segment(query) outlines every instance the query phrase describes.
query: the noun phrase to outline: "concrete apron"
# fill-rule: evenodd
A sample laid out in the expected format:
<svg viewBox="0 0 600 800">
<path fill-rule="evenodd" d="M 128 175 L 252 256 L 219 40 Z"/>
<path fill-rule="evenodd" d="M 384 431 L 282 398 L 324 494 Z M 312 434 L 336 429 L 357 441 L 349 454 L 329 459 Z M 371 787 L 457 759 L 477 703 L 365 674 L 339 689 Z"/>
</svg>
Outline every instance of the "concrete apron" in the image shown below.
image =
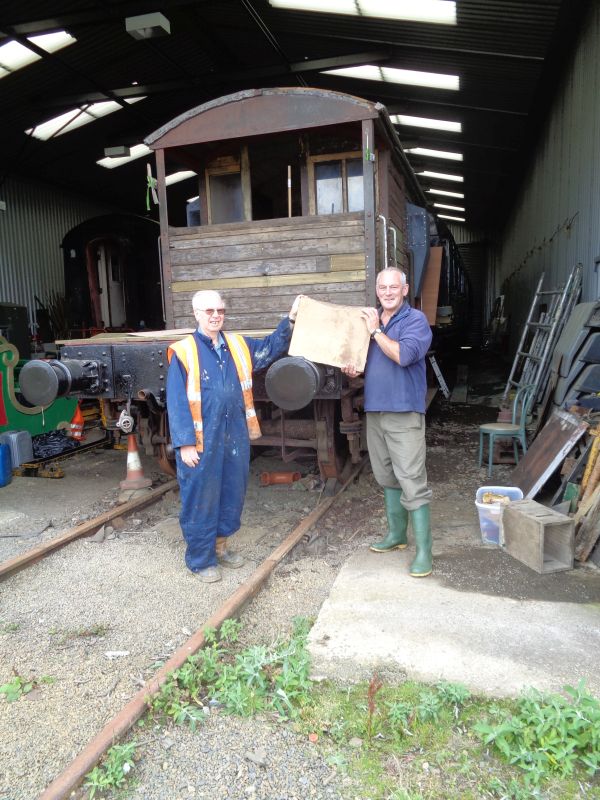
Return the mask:
<svg viewBox="0 0 600 800">
<path fill-rule="evenodd" d="M 313 661 L 313 675 L 321 675 L 342 684 L 371 679 L 374 672 L 390 683 L 410 679 L 433 683 L 442 680 L 465 683 L 473 693 L 512 697 L 531 686 L 541 690 L 556 691 L 583 678 L 592 694 L 600 696 L 600 604 L 598 600 L 599 575 L 581 569 L 553 575 L 539 575 L 519 564 L 498 548 L 479 548 L 477 558 L 481 568 L 477 577 L 468 574 L 474 563 L 467 563 L 461 579 L 452 580 L 453 568 L 468 560 L 467 554 L 454 553 L 434 559 L 434 575 L 421 579 L 410 578 L 407 571 L 415 552 L 410 548 L 381 555 L 363 548 L 348 560 L 340 572 L 310 634 L 309 647 Z M 476 585 L 484 572 L 491 575 L 491 584 L 504 569 L 526 594 L 516 599 L 509 586 L 505 592 L 496 585 L 489 593 L 469 589 L 469 577 Z M 582 591 L 575 584 L 583 579 Z"/>
</svg>

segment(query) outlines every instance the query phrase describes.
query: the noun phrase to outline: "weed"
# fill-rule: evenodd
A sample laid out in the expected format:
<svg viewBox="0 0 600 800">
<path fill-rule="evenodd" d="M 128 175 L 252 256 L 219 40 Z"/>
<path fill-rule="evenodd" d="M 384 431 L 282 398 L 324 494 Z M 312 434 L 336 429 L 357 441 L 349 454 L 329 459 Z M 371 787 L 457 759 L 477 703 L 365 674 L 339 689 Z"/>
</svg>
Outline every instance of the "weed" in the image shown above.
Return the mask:
<svg viewBox="0 0 600 800">
<path fill-rule="evenodd" d="M 13 676 L 10 681 L 0 686 L 0 693 L 5 695 L 7 702 L 14 702 L 20 699 L 25 694 L 27 694 L 33 690 L 38 685 L 34 678 L 26 679 L 21 676 L 13 670 Z"/>
<path fill-rule="evenodd" d="M 150 708 L 161 717 L 172 718 L 176 724 L 189 724 L 194 728 L 203 717 L 204 709 L 210 700 L 218 700 L 226 713 L 248 716 L 267 709 L 274 709 L 283 719 L 297 716 L 297 709 L 308 701 L 310 688 L 308 655 L 306 649 L 307 624 L 295 620 L 293 636 L 288 640 L 271 646 L 255 645 L 234 653 L 231 646 L 239 641 L 241 626 L 236 620 L 226 620 L 218 631 L 207 627 L 204 632 L 206 646 L 188 660 L 181 668 L 170 675 L 159 694 L 150 701 Z"/>
<path fill-rule="evenodd" d="M 420 695 L 418 704 L 416 707 L 416 714 L 421 722 L 438 722 L 442 705 L 439 695 L 438 695 L 431 691 L 423 691 Z"/>
<path fill-rule="evenodd" d="M 409 729 L 413 714 L 413 709 L 411 705 L 402 701 L 387 703 L 388 709 L 388 719 L 391 725 L 394 730 L 400 729 L 403 734 L 411 735 Z"/>
<path fill-rule="evenodd" d="M 88 627 L 84 627 L 75 629 L 69 629 L 51 628 L 49 632 L 51 636 L 60 636 L 59 645 L 78 639 L 82 639 L 99 637 L 103 637 L 109 632 L 109 626 L 102 623 L 97 623 Z"/>
<path fill-rule="evenodd" d="M 128 779 L 129 774 L 134 766 L 134 759 L 137 743 L 133 741 L 128 743 L 114 746 L 108 750 L 106 757 L 101 765 L 96 767 L 86 775 L 84 786 L 89 789 L 89 800 L 93 800 L 98 791 L 119 789 L 123 787 Z"/>
<path fill-rule="evenodd" d="M 485 744 L 492 744 L 507 761 L 525 771 L 528 785 L 536 785 L 554 774 L 563 778 L 573 775 L 576 769 L 583 768 L 589 776 L 594 776 L 600 768 L 600 703 L 585 690 L 584 682 L 580 682 L 577 688 L 569 686 L 563 687 L 568 697 L 556 694 L 546 695 L 533 690 L 516 702 L 516 713 L 502 712 L 494 708 L 493 715 L 497 721 L 493 724 L 482 722 L 475 726 L 475 730 L 482 738 Z"/>
<path fill-rule="evenodd" d="M 458 683 L 450 683 L 445 681 L 441 681 L 437 685 L 438 694 L 442 702 L 452 706 L 455 718 L 459 716 L 461 707 L 470 699 L 470 693 L 465 685 Z"/>
<path fill-rule="evenodd" d="M 17 623 L 0 622 L 0 635 L 2 635 L 16 632 L 20 629 L 20 625 Z"/>
<path fill-rule="evenodd" d="M 376 673 L 372 677 L 368 687 L 367 696 L 367 715 L 366 732 L 369 743 L 372 741 L 374 725 L 374 718 L 376 710 L 376 698 L 383 685 Z"/>
</svg>

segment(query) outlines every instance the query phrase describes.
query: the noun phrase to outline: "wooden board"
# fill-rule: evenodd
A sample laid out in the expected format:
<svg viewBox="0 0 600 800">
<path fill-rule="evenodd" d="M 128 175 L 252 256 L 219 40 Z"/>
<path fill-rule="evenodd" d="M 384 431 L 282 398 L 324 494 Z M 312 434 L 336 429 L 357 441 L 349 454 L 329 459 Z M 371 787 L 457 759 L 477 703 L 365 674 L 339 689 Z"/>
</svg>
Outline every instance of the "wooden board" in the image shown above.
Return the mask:
<svg viewBox="0 0 600 800">
<path fill-rule="evenodd" d="M 354 365 L 359 372 L 364 370 L 370 338 L 359 307 L 347 306 L 322 302 L 304 296 L 300 302 L 297 318 L 289 350 L 289 355 L 300 356 L 319 363 L 340 367 L 350 364 Z"/>
<path fill-rule="evenodd" d="M 513 472 L 511 482 L 523 491 L 524 498 L 533 498 L 557 468 L 589 426 L 580 416 L 558 409 L 553 412 L 547 423 L 534 441 Z"/>
<path fill-rule="evenodd" d="M 600 537 L 600 492 L 596 491 L 589 499 L 594 499 L 592 506 L 586 514 L 580 527 L 576 534 L 575 541 L 575 557 L 578 561 L 582 562 L 586 561 Z"/>
<path fill-rule="evenodd" d="M 421 292 L 421 309 L 426 316 L 430 325 L 434 326 L 436 322 L 440 277 L 442 259 L 443 247 L 431 247 Z"/>
</svg>

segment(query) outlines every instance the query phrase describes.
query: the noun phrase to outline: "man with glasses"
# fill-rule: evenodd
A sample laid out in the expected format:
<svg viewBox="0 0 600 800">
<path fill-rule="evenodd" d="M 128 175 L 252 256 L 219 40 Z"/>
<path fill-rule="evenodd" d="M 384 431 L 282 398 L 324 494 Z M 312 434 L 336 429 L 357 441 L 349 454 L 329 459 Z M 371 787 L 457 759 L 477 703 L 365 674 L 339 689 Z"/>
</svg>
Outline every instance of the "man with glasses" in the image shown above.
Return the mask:
<svg viewBox="0 0 600 800">
<path fill-rule="evenodd" d="M 226 308 L 219 292 L 204 290 L 196 293 L 192 299 L 193 312 L 198 325 L 197 331 L 168 347 L 167 406 L 171 439 L 175 452 L 181 500 L 180 524 L 186 544 L 185 565 L 205 583 L 220 581 L 221 575 L 217 565 L 236 569 L 244 564 L 242 557 L 228 548 L 228 538 L 239 529 L 249 470 L 250 440 L 261 436 L 252 395 L 252 371 L 265 368 L 287 352 L 300 298 L 296 298 L 289 313 L 269 336 L 259 339 L 222 332 Z"/>
<path fill-rule="evenodd" d="M 364 399 L 367 427 L 367 443 L 374 476 L 383 489 L 388 531 L 382 541 L 374 543 L 370 549 L 381 554 L 406 547 L 409 515 L 416 546 L 416 555 L 410 566 L 410 576 L 425 577 L 432 572 L 432 543 L 429 505 L 431 497 L 425 466 L 426 354 L 432 341 L 432 332 L 425 315 L 405 302 L 409 287 L 404 272 L 395 268 L 385 268 L 377 274 L 376 293 L 381 309 L 363 308 L 362 314 L 371 338 L 365 371 Z M 342 370 L 350 377 L 356 377 L 358 373 L 354 366 L 349 365 Z"/>
</svg>

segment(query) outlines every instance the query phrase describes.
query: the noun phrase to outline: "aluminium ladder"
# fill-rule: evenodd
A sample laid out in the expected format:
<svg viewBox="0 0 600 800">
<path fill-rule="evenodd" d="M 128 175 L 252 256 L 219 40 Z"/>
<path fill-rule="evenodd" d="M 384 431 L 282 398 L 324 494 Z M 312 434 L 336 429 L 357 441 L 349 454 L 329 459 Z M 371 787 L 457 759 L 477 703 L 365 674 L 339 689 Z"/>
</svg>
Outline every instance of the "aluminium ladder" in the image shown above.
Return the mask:
<svg viewBox="0 0 600 800">
<path fill-rule="evenodd" d="M 579 296 L 582 280 L 582 264 L 577 264 L 573 269 L 564 288 L 542 292 L 544 273 L 540 277 L 515 356 L 511 370 L 501 401 L 505 404 L 511 389 L 518 389 L 528 384 L 534 386 L 533 398 L 534 402 L 543 391 L 548 373 L 550 357 L 557 340 Z M 550 299 L 547 311 L 541 313 L 538 322 L 532 320 L 539 299 L 543 297 Z"/>
</svg>

